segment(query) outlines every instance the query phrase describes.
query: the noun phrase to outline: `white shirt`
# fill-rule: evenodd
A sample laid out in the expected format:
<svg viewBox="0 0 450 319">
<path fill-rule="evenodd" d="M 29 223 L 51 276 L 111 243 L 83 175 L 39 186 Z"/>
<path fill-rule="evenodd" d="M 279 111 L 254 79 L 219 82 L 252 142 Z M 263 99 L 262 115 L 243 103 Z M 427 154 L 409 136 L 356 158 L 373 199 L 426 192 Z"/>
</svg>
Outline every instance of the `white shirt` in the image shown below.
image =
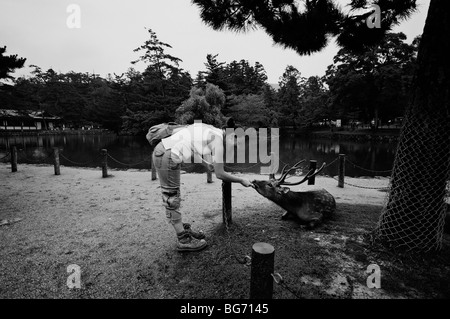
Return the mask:
<svg viewBox="0 0 450 319">
<path fill-rule="evenodd" d="M 192 155 L 194 155 L 194 163 L 202 163 L 200 156 L 211 155 L 214 162 L 223 162 L 222 158 L 216 158 L 216 154 L 215 150 L 219 147 L 223 147 L 223 131 L 211 125 L 200 123 L 195 123 L 176 132 L 169 137 L 162 139 L 162 143 L 166 150 L 171 149 L 172 156 L 172 160 L 177 163 L 192 163 Z M 212 164 L 207 161 L 208 164 Z"/>
</svg>

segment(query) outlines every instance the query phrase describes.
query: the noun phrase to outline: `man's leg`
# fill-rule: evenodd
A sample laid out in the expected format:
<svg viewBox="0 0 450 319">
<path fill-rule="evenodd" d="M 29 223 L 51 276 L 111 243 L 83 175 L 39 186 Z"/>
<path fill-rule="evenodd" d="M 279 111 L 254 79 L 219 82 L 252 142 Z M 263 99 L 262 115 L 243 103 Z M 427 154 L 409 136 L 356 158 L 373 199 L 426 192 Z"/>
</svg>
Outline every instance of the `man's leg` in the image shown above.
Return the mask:
<svg viewBox="0 0 450 319">
<path fill-rule="evenodd" d="M 206 242 L 203 240 L 197 240 L 197 238 L 202 238 L 205 236 L 201 233 L 191 232 L 190 227 L 186 227 L 187 224 L 183 224 L 180 209 L 181 198 L 180 197 L 180 165 L 173 162 L 171 158 L 170 150 L 165 150 L 161 143 L 155 148 L 154 157 L 154 161 L 160 181 L 162 194 L 163 204 L 164 204 L 168 221 L 173 227 L 178 238 L 178 249 L 184 251 L 190 251 L 202 249 L 206 246 Z"/>
<path fill-rule="evenodd" d="M 161 143 L 156 146 L 153 155 L 153 161 L 157 170 L 161 188 L 163 204 L 165 208 L 168 221 L 174 228 L 177 234 L 178 233 L 183 231 L 181 212 L 179 211 L 180 205 L 180 171 L 177 167 L 173 165 L 173 162 L 170 157 L 170 150 L 165 150 Z"/>
</svg>

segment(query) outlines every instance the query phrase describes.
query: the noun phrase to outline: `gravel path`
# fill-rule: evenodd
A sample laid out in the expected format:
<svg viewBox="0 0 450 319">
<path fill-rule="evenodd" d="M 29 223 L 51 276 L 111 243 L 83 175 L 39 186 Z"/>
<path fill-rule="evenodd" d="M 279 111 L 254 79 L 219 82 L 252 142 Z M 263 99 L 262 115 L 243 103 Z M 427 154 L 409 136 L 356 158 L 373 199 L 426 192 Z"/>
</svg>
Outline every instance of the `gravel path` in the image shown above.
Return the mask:
<svg viewBox="0 0 450 319">
<path fill-rule="evenodd" d="M 175 241 L 171 227 L 167 224 L 160 196 L 159 181 L 151 181 L 151 172 L 138 170 L 110 171 L 111 177 L 101 178 L 101 169 L 61 167 L 61 176 L 54 176 L 52 166 L 19 165 L 18 172 L 11 174 L 9 164 L 0 164 L 0 286 L 0 298 L 163 298 L 166 293 L 159 282 L 161 278 L 157 260 L 169 258 L 175 254 Z M 221 183 L 213 176 L 213 184 L 206 183 L 206 175 L 196 174 L 182 174 L 182 210 L 185 222 L 191 223 L 196 228 L 207 232 L 222 222 L 221 209 Z M 324 187 L 335 196 L 337 202 L 345 203 L 383 205 L 386 193 L 373 189 L 365 189 L 348 186 L 342 189 L 337 187 L 337 181 L 324 177 L 316 177 L 316 186 L 301 186 L 294 189 Z M 252 189 L 233 184 L 233 214 L 244 214 L 245 208 L 264 201 L 271 203 Z M 81 282 L 83 289 L 68 289 L 67 280 L 70 274 L 66 271 L 69 265 L 79 265 L 81 270 Z M 349 183 L 366 187 L 385 187 L 389 183 L 386 178 L 364 179 L 348 178 Z M 242 175 L 250 179 L 268 179 L 265 175 Z"/>
</svg>

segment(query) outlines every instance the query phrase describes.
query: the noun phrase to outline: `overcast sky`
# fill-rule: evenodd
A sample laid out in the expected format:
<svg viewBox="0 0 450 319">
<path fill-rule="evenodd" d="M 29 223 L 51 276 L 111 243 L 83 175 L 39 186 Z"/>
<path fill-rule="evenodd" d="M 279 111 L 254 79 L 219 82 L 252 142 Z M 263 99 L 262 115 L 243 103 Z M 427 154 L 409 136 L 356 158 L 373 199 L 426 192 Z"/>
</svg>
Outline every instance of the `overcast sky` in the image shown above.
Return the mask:
<svg viewBox="0 0 450 319">
<path fill-rule="evenodd" d="M 277 83 L 287 65 L 293 65 L 306 77 L 314 75 L 323 75 L 328 65 L 332 64 L 333 57 L 337 52 L 337 48 L 332 42 L 324 51 L 303 58 L 291 50 L 275 46 L 270 37 L 260 30 L 237 34 L 230 31 L 214 31 L 200 20 L 199 9 L 188 0 L 4 0 L 0 0 L 0 46 L 7 46 L 7 54 L 15 54 L 27 58 L 26 65 L 34 64 L 45 70 L 52 68 L 58 72 L 66 72 L 70 71 L 95 73 L 104 77 L 109 73 L 121 74 L 127 70 L 138 56 L 133 50 L 144 43 L 148 38 L 148 34 L 144 27 L 153 29 L 160 40 L 173 46 L 166 52 L 183 60 L 180 66 L 194 77 L 198 71 L 205 70 L 204 65 L 207 53 L 218 54 L 218 61 L 248 60 L 251 65 L 259 61 L 266 70 L 269 83 Z M 418 0 L 419 10 L 410 19 L 394 29 L 395 32 L 404 32 L 408 37 L 408 42 L 412 42 L 413 38 L 422 33 L 430 0 Z M 80 28 L 69 28 L 67 24 L 68 17 L 72 14 L 66 10 L 70 4 L 77 4 L 81 10 Z M 27 67 L 15 72 L 13 76 L 28 75 L 31 68 Z M 145 65 L 137 64 L 135 68 L 142 71 Z M 336 2 L 346 5 L 349 1 L 341 0 Z"/>
</svg>

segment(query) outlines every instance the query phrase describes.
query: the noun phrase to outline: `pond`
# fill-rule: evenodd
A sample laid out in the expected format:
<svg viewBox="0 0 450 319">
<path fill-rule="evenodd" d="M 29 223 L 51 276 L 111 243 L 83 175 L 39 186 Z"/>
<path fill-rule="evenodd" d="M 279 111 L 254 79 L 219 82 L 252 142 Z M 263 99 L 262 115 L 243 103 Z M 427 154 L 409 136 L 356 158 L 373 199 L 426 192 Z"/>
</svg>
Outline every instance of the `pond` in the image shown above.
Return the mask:
<svg viewBox="0 0 450 319">
<path fill-rule="evenodd" d="M 112 168 L 123 169 L 131 168 L 136 169 L 150 169 L 150 162 L 151 148 L 145 137 L 138 137 L 107 135 L 47 135 L 45 136 L 20 136 L 0 137 L 0 160 L 6 155 L 10 146 L 15 145 L 18 150 L 18 163 L 52 163 L 52 154 L 54 146 L 60 148 L 60 165 L 84 167 L 101 167 L 100 149 L 107 149 L 109 155 L 108 166 Z M 338 172 L 338 163 L 337 159 L 339 154 L 346 154 L 345 175 L 350 177 L 371 176 L 389 176 L 394 160 L 396 148 L 396 143 L 385 143 L 340 141 L 304 138 L 292 135 L 281 135 L 279 143 L 280 172 L 284 164 L 293 165 L 301 159 L 307 159 L 302 167 L 309 167 L 309 160 L 316 160 L 319 167 L 324 161 L 329 165 L 324 169 L 323 174 L 336 176 Z M 260 173 L 261 167 L 268 164 L 250 163 L 244 164 L 226 164 L 226 170 L 247 173 Z M 205 168 L 199 164 L 183 164 L 182 169 L 188 172 L 205 172 Z"/>
</svg>

